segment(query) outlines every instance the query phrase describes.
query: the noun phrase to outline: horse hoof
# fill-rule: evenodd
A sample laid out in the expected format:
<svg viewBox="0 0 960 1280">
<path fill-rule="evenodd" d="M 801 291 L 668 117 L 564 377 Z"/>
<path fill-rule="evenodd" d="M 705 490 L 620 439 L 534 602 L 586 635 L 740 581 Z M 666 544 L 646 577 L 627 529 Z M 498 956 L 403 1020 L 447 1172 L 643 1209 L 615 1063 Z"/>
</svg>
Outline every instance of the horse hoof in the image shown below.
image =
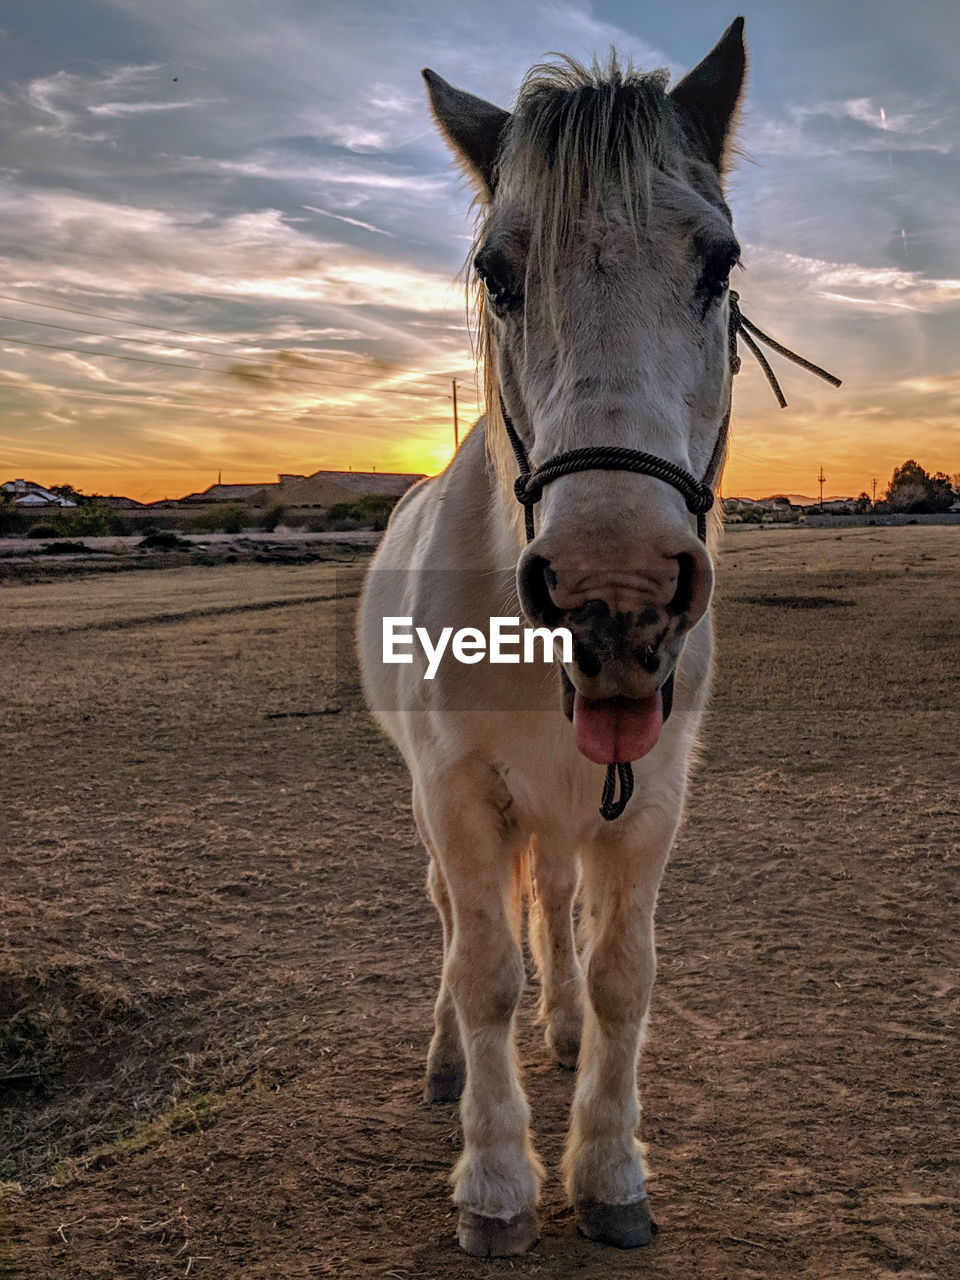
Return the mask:
<svg viewBox="0 0 960 1280">
<path fill-rule="evenodd" d="M 526 1209 L 508 1220 L 483 1216 L 462 1208 L 459 1213 L 458 1240 L 461 1247 L 466 1253 L 476 1257 L 507 1257 L 525 1253 L 538 1242 L 540 1235 L 536 1214 L 533 1209 Z"/>
<path fill-rule="evenodd" d="M 648 1200 L 644 1199 L 630 1204 L 612 1204 L 591 1200 L 580 1201 L 576 1208 L 576 1225 L 579 1232 L 591 1240 L 624 1249 L 648 1245 L 658 1229 L 650 1216 Z"/>
<path fill-rule="evenodd" d="M 428 1072 L 424 1092 L 424 1099 L 427 1104 L 456 1102 L 460 1099 L 464 1086 L 464 1073 L 462 1069 L 452 1069 L 444 1071 Z"/>
</svg>

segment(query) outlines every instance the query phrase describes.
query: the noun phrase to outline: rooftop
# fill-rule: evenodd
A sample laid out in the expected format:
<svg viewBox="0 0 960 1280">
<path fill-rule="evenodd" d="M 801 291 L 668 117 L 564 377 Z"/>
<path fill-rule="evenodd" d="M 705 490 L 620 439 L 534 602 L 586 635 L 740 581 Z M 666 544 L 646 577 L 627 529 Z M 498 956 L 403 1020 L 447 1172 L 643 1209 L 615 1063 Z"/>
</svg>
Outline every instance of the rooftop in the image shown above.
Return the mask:
<svg viewBox="0 0 960 1280">
<path fill-rule="evenodd" d="M 424 474 L 404 473 L 318 470 L 311 475 L 310 479 L 322 478 L 354 493 L 368 495 L 402 496 L 406 491 L 425 477 Z"/>
</svg>

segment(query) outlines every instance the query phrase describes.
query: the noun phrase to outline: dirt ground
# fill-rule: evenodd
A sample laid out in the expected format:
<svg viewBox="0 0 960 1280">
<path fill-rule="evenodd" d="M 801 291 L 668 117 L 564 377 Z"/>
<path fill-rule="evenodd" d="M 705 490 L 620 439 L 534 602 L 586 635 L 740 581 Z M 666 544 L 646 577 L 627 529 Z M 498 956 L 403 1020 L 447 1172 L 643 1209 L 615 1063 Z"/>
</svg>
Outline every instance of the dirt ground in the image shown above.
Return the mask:
<svg viewBox="0 0 960 1280">
<path fill-rule="evenodd" d="M 364 529 L 347 532 L 310 532 L 284 529 L 274 532 L 179 534 L 169 529 L 162 537 L 173 533 L 177 540 L 175 548 L 144 547 L 142 535 L 32 539 L 8 536 L 0 538 L 0 588 L 11 584 L 62 581 L 96 572 L 101 575 L 174 568 L 223 566 L 236 563 L 251 564 L 291 565 L 326 560 L 352 561 L 369 554 L 381 535 Z"/>
<path fill-rule="evenodd" d="M 477 1263 L 458 1254 L 446 1178 L 460 1142 L 455 1106 L 425 1107 L 420 1092 L 441 948 L 400 762 L 364 712 L 354 681 L 335 678 L 355 602 L 358 566 L 226 564 L 83 577 L 0 587 L 0 1015 L 0 1271 L 19 1280 L 296 1280 L 302 1277 L 487 1280 L 495 1276 L 673 1280 L 960 1276 L 957 1065 L 960 644 L 960 529 L 740 530 L 729 536 L 720 578 L 718 678 L 688 812 L 658 906 L 659 973 L 641 1076 L 657 1243 L 628 1254 L 578 1239 L 556 1175 L 573 1080 L 549 1062 L 533 1018 L 532 982 L 518 1026 L 538 1148 L 547 1166 L 540 1247 L 520 1260 Z"/>
</svg>

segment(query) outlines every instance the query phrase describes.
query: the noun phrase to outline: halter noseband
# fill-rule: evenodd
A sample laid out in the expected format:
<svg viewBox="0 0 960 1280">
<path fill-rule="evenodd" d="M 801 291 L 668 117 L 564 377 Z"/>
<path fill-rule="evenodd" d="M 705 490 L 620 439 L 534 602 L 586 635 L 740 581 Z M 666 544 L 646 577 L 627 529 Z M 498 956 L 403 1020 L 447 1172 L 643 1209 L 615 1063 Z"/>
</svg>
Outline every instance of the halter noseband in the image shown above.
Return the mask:
<svg viewBox="0 0 960 1280">
<path fill-rule="evenodd" d="M 732 405 L 732 380 L 742 367 L 737 345 L 740 335 L 761 367 L 782 409 L 787 403 L 775 373 L 757 343 L 761 343 L 811 373 L 839 388 L 841 380 L 775 341 L 741 314 L 738 293 L 729 291 L 728 351 L 731 380 L 731 395 L 703 481 L 698 479 L 678 465 L 647 452 L 612 446 L 585 447 L 559 454 L 532 470 L 525 446 L 516 430 L 501 396 L 501 410 L 507 434 L 520 470 L 514 485 L 515 496 L 524 508 L 526 542 L 535 538 L 534 509 L 546 485 L 565 475 L 594 470 L 619 470 L 648 475 L 669 484 L 680 492 L 690 513 L 696 516 L 698 538 L 705 543 L 707 532 L 706 516 L 715 502 L 714 488 L 726 451 Z M 622 815 L 633 792 L 634 780 L 630 761 L 608 764 L 599 813 L 608 821 Z M 664 721 L 668 718 L 672 704 L 674 674 L 672 670 L 662 689 Z M 615 798 L 618 781 L 621 795 Z"/>
</svg>

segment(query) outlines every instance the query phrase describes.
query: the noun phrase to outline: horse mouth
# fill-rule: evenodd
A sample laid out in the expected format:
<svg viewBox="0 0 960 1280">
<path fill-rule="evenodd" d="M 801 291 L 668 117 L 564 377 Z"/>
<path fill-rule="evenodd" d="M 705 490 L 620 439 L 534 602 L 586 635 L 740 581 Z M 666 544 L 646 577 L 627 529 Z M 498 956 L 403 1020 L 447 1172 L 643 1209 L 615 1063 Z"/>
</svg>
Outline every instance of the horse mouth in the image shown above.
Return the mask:
<svg viewBox="0 0 960 1280">
<path fill-rule="evenodd" d="M 561 684 L 563 711 L 574 727 L 578 751 L 596 764 L 606 765 L 637 760 L 649 753 L 659 740 L 664 720 L 663 698 L 660 690 L 641 698 L 613 697 L 595 699 L 587 698 L 576 689 L 561 665 Z"/>
</svg>

